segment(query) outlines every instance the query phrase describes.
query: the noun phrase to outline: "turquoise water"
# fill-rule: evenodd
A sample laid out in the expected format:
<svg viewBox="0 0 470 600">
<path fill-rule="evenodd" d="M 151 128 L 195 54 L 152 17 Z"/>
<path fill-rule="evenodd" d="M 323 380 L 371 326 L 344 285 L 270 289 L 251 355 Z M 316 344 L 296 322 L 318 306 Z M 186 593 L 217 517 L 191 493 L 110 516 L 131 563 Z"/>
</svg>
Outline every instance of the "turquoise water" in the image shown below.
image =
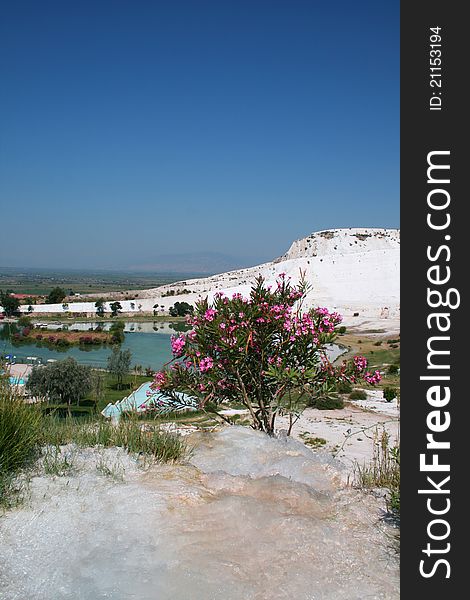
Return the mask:
<svg viewBox="0 0 470 600">
<path fill-rule="evenodd" d="M 0 339 L 0 355 L 6 355 L 11 354 L 16 356 L 15 362 L 33 362 L 27 357 L 37 357 L 45 361 L 52 359 L 58 360 L 68 357 L 73 357 L 80 363 L 103 368 L 107 366 L 107 359 L 111 352 L 111 348 L 107 346 L 91 347 L 83 348 L 76 346 L 62 350 L 54 349 L 33 344 L 23 344 L 13 345 L 9 339 Z M 172 358 L 170 342 L 170 335 L 159 333 L 126 333 L 124 342 L 120 345 L 123 350 L 130 349 L 132 356 L 131 365 L 140 365 L 145 368 L 149 367 L 156 371 Z"/>
<path fill-rule="evenodd" d="M 59 360 L 69 356 L 75 358 L 78 362 L 100 368 L 106 368 L 111 349 L 109 346 L 74 346 L 62 349 L 50 349 L 45 346 L 37 346 L 33 343 L 27 344 L 22 343 L 16 345 L 12 343 L 10 338 L 6 333 L 6 325 L 0 325 L 0 356 L 11 354 L 15 356 L 15 362 L 19 363 L 23 362 L 35 364 L 30 357 L 38 357 L 44 362 L 48 360 Z M 130 349 L 132 356 L 131 365 L 140 365 L 144 368 L 149 367 L 154 370 L 158 370 L 172 358 L 170 342 L 170 334 L 162 333 L 154 330 L 151 323 L 129 324 L 131 326 L 146 328 L 146 332 L 129 330 L 125 334 L 125 339 L 121 346 L 123 350 Z M 335 344 L 331 344 L 328 353 L 331 360 L 335 360 L 345 349 Z M 93 323 L 81 323 L 84 332 Z"/>
<path fill-rule="evenodd" d="M 9 376 L 9 381 L 11 385 L 24 385 L 25 383 L 25 382 L 22 378 L 10 377 Z"/>
</svg>

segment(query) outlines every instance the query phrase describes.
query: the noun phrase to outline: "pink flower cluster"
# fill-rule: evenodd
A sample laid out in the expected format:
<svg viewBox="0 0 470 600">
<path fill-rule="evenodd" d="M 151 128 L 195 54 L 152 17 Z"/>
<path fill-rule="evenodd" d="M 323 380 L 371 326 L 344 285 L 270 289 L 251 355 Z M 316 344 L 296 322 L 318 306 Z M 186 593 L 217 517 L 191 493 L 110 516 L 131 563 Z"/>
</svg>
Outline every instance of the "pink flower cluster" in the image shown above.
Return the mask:
<svg viewBox="0 0 470 600">
<path fill-rule="evenodd" d="M 357 371 L 364 371 L 367 366 L 367 360 L 362 356 L 354 356 L 353 361 Z"/>
<path fill-rule="evenodd" d="M 365 381 L 366 381 L 370 384 L 376 384 L 380 382 L 382 378 L 380 373 L 377 369 L 372 375 L 370 372 L 366 372 L 364 376 Z"/>
<path fill-rule="evenodd" d="M 154 380 L 151 386 L 153 390 L 159 390 L 165 385 L 166 381 L 166 374 L 163 372 L 157 372 L 154 377 Z"/>
<path fill-rule="evenodd" d="M 183 334 L 177 337 L 175 336 L 171 336 L 171 346 L 173 354 L 177 357 L 179 357 L 183 355 L 186 342 L 186 338 Z"/>
<path fill-rule="evenodd" d="M 314 314 L 319 317 L 318 324 L 318 332 L 333 333 L 336 326 L 342 322 L 342 316 L 336 312 L 330 313 L 327 308 L 321 307 L 315 308 Z"/>
<path fill-rule="evenodd" d="M 364 372 L 367 367 L 367 360 L 362 356 L 354 356 L 353 360 L 356 371 L 367 383 L 374 385 L 380 382 L 382 378 L 380 373 L 377 369 L 373 374 L 368 371 L 364 373 Z"/>
<path fill-rule="evenodd" d="M 206 310 L 204 314 L 204 319 L 209 322 L 212 322 L 216 316 L 217 315 L 217 311 L 214 309 L 210 308 Z"/>
</svg>

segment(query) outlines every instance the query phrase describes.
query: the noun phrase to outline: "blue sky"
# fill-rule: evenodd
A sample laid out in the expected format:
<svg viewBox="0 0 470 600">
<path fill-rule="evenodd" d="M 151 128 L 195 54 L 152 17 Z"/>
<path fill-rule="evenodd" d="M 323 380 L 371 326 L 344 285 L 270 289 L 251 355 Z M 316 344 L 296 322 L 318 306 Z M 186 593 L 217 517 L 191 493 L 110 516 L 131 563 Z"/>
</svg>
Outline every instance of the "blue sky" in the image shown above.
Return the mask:
<svg viewBox="0 0 470 600">
<path fill-rule="evenodd" d="M 284 252 L 293 240 L 319 229 L 356 226 L 399 227 L 399 2 L 272 0 L 202 1 L 43 1 L 4 2 L 0 27 L 0 197 L 2 219 L 0 249 L 0 266 L 65 267 L 126 267 L 153 264 L 161 253 L 218 252 L 251 260 L 269 259 Z"/>
</svg>

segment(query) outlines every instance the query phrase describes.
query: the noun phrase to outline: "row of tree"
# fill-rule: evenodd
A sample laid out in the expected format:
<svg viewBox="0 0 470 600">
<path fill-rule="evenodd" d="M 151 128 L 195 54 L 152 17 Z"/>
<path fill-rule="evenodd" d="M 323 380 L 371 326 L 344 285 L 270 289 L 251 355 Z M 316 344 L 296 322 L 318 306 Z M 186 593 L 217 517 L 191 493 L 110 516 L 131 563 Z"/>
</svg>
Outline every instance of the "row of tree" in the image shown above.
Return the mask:
<svg viewBox="0 0 470 600">
<path fill-rule="evenodd" d="M 2 306 L 6 316 L 13 316 L 18 314 L 20 303 L 19 299 L 13 296 L 11 289 L 4 292 L 0 289 L 0 306 Z M 68 303 L 64 302 L 67 293 L 60 287 L 55 287 L 49 294 L 46 299 L 46 304 L 57 304 L 62 302 L 62 307 L 64 311 L 68 310 Z M 176 302 L 169 310 L 171 317 L 181 317 L 193 314 L 194 310 L 193 306 L 186 302 Z M 100 299 L 95 302 L 96 315 L 101 318 L 105 316 L 105 308 L 106 300 Z M 123 308 L 119 300 L 109 304 L 112 317 L 116 317 L 122 312 Z M 160 306 L 156 303 L 153 308 L 154 316 L 158 313 Z M 33 312 L 33 306 L 30 304 L 28 312 Z M 134 309 L 135 305 L 131 302 L 131 308 Z M 162 304 L 161 308 L 164 308 Z"/>
</svg>

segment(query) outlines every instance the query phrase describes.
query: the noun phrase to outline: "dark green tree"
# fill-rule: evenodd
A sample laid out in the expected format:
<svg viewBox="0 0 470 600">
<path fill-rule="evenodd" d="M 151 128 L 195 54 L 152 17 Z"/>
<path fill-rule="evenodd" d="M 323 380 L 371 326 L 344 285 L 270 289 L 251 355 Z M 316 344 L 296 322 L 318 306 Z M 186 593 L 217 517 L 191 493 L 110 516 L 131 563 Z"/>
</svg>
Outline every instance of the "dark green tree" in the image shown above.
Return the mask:
<svg viewBox="0 0 470 600">
<path fill-rule="evenodd" d="M 99 299 L 99 300 L 95 302 L 95 304 L 97 316 L 102 317 L 104 317 L 105 312 L 104 301 L 103 299 Z"/>
<path fill-rule="evenodd" d="M 108 370 L 116 379 L 118 389 L 122 389 L 123 378 L 130 372 L 131 356 L 130 350 L 120 350 L 118 346 L 114 346 L 111 354 L 108 358 Z"/>
<path fill-rule="evenodd" d="M 12 295 L 12 291 L 8 290 L 4 292 L 0 289 L 0 306 L 2 306 L 6 316 L 10 317 L 18 313 L 18 310 L 20 305 L 20 301 Z"/>
<path fill-rule="evenodd" d="M 66 296 L 66 294 L 65 290 L 59 287 L 54 287 L 49 294 L 46 299 L 46 303 L 49 304 L 55 304 L 62 303 Z"/>
<path fill-rule="evenodd" d="M 111 313 L 112 318 L 113 317 L 117 316 L 120 311 L 122 310 L 122 306 L 120 302 L 116 301 L 110 304 Z"/>
<path fill-rule="evenodd" d="M 188 315 L 193 314 L 194 310 L 193 306 L 186 302 L 176 302 L 169 310 L 170 315 L 174 317 L 180 316 L 184 316 Z"/>
<path fill-rule="evenodd" d="M 90 367 L 81 365 L 74 359 L 70 357 L 45 366 L 34 366 L 27 382 L 27 386 L 30 392 L 37 396 L 47 397 L 49 401 L 62 404 L 67 404 L 69 417 L 71 413 L 71 405 L 74 403 L 78 404 L 80 400 L 88 394 L 92 388 L 92 372 Z"/>
</svg>

